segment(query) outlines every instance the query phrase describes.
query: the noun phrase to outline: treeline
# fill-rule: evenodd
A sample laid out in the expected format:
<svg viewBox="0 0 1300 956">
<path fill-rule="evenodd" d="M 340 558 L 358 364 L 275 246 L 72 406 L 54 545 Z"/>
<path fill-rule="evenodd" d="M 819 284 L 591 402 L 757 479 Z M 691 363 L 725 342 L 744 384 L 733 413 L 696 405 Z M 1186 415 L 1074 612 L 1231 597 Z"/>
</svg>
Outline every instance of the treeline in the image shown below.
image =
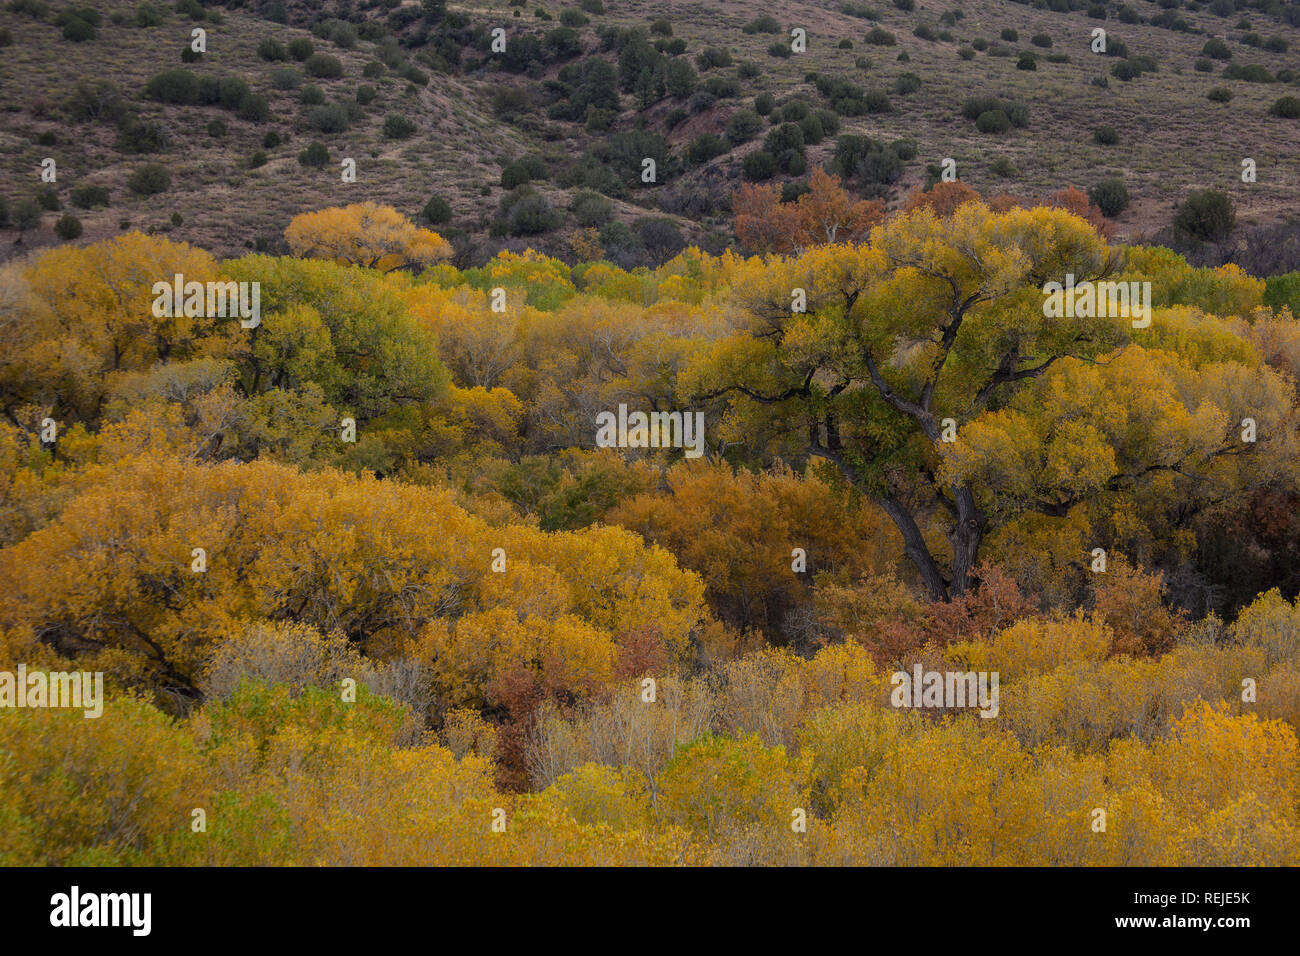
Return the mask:
<svg viewBox="0 0 1300 956">
<path fill-rule="evenodd" d="M 443 239 L 372 203 L 300 216 L 286 233 L 295 256 L 217 260 L 200 249 L 140 235 L 44 253 L 0 271 L 0 582 L 0 668 L 103 671 L 110 696 L 100 719 L 52 709 L 0 711 L 0 858 L 9 863 L 1300 863 L 1300 616 L 1294 572 L 1299 344 L 1287 276 L 1264 284 L 1233 267 L 1198 269 L 1164 248 L 1112 248 L 1088 221 L 1058 206 L 999 209 L 947 189 L 892 220 L 822 187 L 783 210 L 754 201 L 755 228 L 791 248 L 759 259 L 686 250 L 655 271 L 503 253 L 480 269 L 452 268 Z M 897 708 L 890 674 L 915 668 L 1000 673 L 998 714 Z M 596 415 L 619 407 L 704 413 L 706 450 L 595 448 Z M 1042 286 L 1069 276 L 1151 284 L 1149 325 L 1128 315 L 1049 315 Z M 155 309 L 155 282 L 258 283 L 260 321 Z M 838 215 L 854 242 L 829 242 L 809 225 Z"/>
</svg>

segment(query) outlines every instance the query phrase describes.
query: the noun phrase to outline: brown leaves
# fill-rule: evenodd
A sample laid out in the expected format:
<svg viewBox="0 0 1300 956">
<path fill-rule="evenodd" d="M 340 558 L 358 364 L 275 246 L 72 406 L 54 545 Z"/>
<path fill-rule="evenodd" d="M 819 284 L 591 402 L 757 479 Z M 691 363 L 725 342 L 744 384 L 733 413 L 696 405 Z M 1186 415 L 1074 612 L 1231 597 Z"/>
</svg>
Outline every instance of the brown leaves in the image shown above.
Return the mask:
<svg viewBox="0 0 1300 956">
<path fill-rule="evenodd" d="M 778 186 L 745 185 L 732 197 L 736 231 L 742 243 L 758 252 L 799 253 L 814 245 L 837 243 L 857 244 L 865 241 L 872 227 L 884 220 L 884 204 L 880 201 L 856 200 L 842 188 L 839 179 L 819 168 L 809 177 L 810 190 L 792 203 L 782 203 Z"/>
</svg>

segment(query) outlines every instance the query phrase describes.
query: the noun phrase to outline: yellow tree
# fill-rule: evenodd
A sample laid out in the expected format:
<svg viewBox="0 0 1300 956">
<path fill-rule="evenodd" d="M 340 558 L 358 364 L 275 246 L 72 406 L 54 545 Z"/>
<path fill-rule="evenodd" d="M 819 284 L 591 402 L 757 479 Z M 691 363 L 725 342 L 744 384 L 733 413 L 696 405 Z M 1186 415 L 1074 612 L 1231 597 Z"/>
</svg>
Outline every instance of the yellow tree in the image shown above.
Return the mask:
<svg viewBox="0 0 1300 956">
<path fill-rule="evenodd" d="M 286 230 L 286 238 L 295 255 L 330 259 L 390 273 L 402 268 L 420 268 L 433 265 L 450 257 L 452 251 L 449 243 L 435 232 L 417 227 L 393 208 L 369 201 L 342 207 L 334 207 L 295 216 Z"/>
<path fill-rule="evenodd" d="M 817 246 L 797 258 L 740 268 L 733 294 L 747 327 L 721 341 L 681 381 L 697 400 L 727 400 L 722 439 L 760 443 L 774 439 L 829 462 L 854 485 L 877 500 L 899 529 L 906 552 L 932 596 L 943 600 L 967 590 L 988 528 L 1026 511 L 1063 519 L 1078 505 L 1119 494 L 1139 495 L 1157 481 L 1173 482 L 1160 500 L 1181 502 L 1183 520 L 1225 492 L 1276 479 L 1294 430 L 1295 406 L 1276 375 L 1242 339 L 1216 363 L 1203 354 L 1207 341 L 1234 338 L 1221 324 L 1204 329 L 1175 316 L 1138 332 L 1128 310 L 1098 308 L 1068 317 L 1047 305 L 1047 282 L 1085 284 L 1116 273 L 1120 260 L 1087 222 L 1063 210 L 1043 207 L 995 214 L 982 203 L 968 201 L 943 220 L 924 208 L 873 230 L 868 246 Z M 1239 435 L 1245 417 L 1258 422 L 1259 440 L 1247 443 Z M 926 531 L 945 530 L 946 548 Z"/>
</svg>

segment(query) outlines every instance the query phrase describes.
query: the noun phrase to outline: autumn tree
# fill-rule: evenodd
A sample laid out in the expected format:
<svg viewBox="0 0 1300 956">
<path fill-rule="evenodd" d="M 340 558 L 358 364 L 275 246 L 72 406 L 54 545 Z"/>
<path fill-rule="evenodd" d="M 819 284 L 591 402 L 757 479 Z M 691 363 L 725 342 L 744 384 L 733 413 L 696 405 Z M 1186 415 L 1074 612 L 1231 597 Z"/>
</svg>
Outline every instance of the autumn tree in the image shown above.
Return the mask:
<svg viewBox="0 0 1300 956">
<path fill-rule="evenodd" d="M 814 245 L 839 242 L 859 242 L 865 239 L 871 228 L 884 219 L 884 204 L 879 201 L 855 200 L 841 185 L 839 178 L 818 167 L 808 181 L 809 190 L 792 203 L 781 202 L 779 186 L 743 185 L 732 199 L 737 237 L 747 246 L 761 252 L 798 253 Z"/>
<path fill-rule="evenodd" d="M 825 246 L 736 275 L 733 296 L 747 314 L 744 327 L 716 344 L 682 383 L 701 401 L 727 400 L 722 437 L 783 443 L 827 462 L 843 477 L 879 502 L 903 536 L 905 551 L 932 597 L 946 599 L 966 591 L 988 529 L 1023 513 L 1065 518 L 1081 504 L 1167 482 L 1184 515 L 1217 499 L 1221 481 L 1238 488 L 1285 472 L 1296 409 L 1281 379 L 1246 346 L 1225 363 L 1207 363 L 1185 336 L 1162 333 L 1158 314 L 1151 331 L 1135 336 L 1129 316 L 1053 317 L 1044 306 L 1043 284 L 1072 274 L 1079 283 L 1114 275 L 1121 261 L 1087 222 L 1061 210 L 1041 208 L 994 214 L 983 203 L 967 202 L 945 221 L 924 209 L 877 228 L 866 246 Z M 1243 443 L 1239 423 L 1249 416 L 1266 422 L 1259 442 Z M 1231 464 L 1252 457 L 1252 474 Z"/>
<path fill-rule="evenodd" d="M 286 230 L 286 237 L 294 255 L 329 259 L 388 272 L 404 268 L 419 269 L 449 258 L 452 252 L 450 244 L 435 232 L 419 228 L 391 207 L 367 201 L 342 207 L 334 207 L 295 216 Z"/>
</svg>

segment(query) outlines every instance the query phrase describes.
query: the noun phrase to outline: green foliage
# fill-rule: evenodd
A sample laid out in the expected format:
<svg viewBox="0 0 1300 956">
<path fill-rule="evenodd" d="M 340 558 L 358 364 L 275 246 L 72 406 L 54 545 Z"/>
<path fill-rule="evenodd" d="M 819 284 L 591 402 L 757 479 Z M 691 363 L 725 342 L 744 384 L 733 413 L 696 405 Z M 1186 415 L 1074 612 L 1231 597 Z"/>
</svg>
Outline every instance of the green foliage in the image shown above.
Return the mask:
<svg viewBox="0 0 1300 956">
<path fill-rule="evenodd" d="M 81 236 L 83 229 L 81 221 L 71 213 L 67 213 L 55 222 L 54 231 L 59 238 L 65 241 L 73 240 Z"/>
<path fill-rule="evenodd" d="M 146 164 L 136 169 L 129 177 L 127 181 L 127 186 L 133 193 L 143 196 L 153 195 L 167 191 L 171 186 L 171 176 L 166 167 L 156 164 Z"/>
<path fill-rule="evenodd" d="M 329 79 L 337 78 L 343 75 L 343 69 L 342 62 L 336 57 L 327 54 L 313 53 L 304 60 L 304 68 L 309 75 L 316 78 Z"/>
<path fill-rule="evenodd" d="M 1202 241 L 1214 241 L 1226 238 L 1231 232 L 1235 223 L 1235 215 L 1230 198 L 1225 193 L 1215 190 L 1194 191 L 1177 208 L 1174 219 L 1174 227 L 1183 234 Z"/>
<path fill-rule="evenodd" d="M 1129 206 L 1130 197 L 1123 179 L 1114 178 L 1101 181 L 1090 189 L 1088 195 L 1089 201 L 1098 207 L 1105 216 L 1113 218 L 1122 212 Z"/>
<path fill-rule="evenodd" d="M 416 124 L 406 117 L 400 114 L 389 114 L 385 119 L 383 126 L 384 137 L 391 139 L 406 139 L 413 135 L 417 130 Z"/>
<path fill-rule="evenodd" d="M 329 152 L 326 146 L 318 142 L 314 142 L 298 153 L 298 160 L 301 165 L 312 168 L 319 168 L 329 163 Z"/>
</svg>

